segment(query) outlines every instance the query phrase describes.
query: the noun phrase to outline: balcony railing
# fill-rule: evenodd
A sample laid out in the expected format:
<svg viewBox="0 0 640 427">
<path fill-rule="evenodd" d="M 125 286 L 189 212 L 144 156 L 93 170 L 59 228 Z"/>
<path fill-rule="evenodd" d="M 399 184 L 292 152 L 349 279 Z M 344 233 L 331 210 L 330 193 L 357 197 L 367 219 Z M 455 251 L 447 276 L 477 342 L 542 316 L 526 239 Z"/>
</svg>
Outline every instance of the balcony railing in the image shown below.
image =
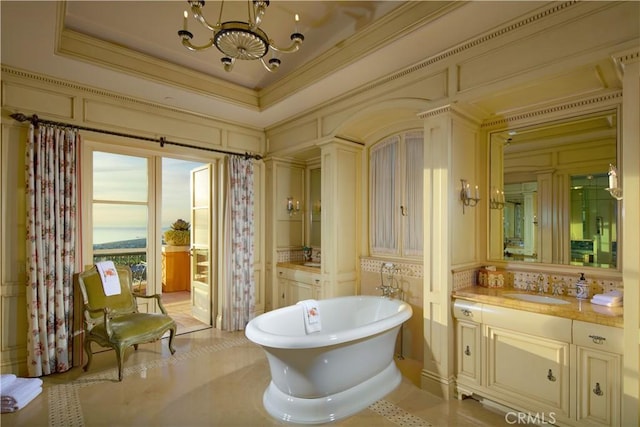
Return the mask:
<svg viewBox="0 0 640 427">
<path fill-rule="evenodd" d="M 133 289 L 136 292 L 145 293 L 147 281 L 147 259 L 146 248 L 128 248 L 124 249 L 95 249 L 93 252 L 93 263 L 110 260 L 116 265 L 128 266 L 132 269 Z"/>
</svg>

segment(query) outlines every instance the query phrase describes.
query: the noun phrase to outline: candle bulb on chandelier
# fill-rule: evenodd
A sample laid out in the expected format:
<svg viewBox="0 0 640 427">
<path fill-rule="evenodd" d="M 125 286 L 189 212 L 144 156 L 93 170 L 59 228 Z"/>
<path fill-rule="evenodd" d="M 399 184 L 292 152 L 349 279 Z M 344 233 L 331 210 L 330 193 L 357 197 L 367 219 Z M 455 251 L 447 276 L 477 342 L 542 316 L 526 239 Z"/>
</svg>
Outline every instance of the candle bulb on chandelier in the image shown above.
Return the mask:
<svg viewBox="0 0 640 427">
<path fill-rule="evenodd" d="M 298 27 L 299 19 L 299 15 L 297 14 L 295 14 L 295 31 L 293 32 L 298 33 Z"/>
<path fill-rule="evenodd" d="M 186 32 L 187 28 L 187 24 L 188 12 L 185 10 L 183 14 L 184 17 L 183 22 L 183 28 Z"/>
<path fill-rule="evenodd" d="M 480 199 L 479 194 L 479 189 L 477 185 L 475 187 L 475 198 L 479 200 Z"/>
</svg>

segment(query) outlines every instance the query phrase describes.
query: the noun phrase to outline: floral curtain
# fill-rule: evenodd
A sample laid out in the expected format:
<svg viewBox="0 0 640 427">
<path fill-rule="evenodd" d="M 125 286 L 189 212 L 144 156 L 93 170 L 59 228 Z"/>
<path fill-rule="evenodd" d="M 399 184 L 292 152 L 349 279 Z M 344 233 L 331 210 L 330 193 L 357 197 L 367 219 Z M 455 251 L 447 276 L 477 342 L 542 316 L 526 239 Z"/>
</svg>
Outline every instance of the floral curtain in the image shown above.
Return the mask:
<svg viewBox="0 0 640 427">
<path fill-rule="evenodd" d="M 26 296 L 28 321 L 27 354 L 28 376 L 33 377 L 67 371 L 72 367 L 73 277 L 75 263 L 77 154 L 76 148 L 81 143 L 77 131 L 41 125 L 36 127 L 32 124 L 29 129 L 26 151 L 26 162 L 27 284 Z"/>
<path fill-rule="evenodd" d="M 228 159 L 227 178 L 227 199 L 225 215 L 225 233 L 226 275 L 223 308 L 223 315 L 222 328 L 228 331 L 242 330 L 251 319 L 255 308 L 255 284 L 253 267 L 254 259 L 254 171 L 252 159 L 245 159 L 239 156 L 232 156 Z"/>
</svg>

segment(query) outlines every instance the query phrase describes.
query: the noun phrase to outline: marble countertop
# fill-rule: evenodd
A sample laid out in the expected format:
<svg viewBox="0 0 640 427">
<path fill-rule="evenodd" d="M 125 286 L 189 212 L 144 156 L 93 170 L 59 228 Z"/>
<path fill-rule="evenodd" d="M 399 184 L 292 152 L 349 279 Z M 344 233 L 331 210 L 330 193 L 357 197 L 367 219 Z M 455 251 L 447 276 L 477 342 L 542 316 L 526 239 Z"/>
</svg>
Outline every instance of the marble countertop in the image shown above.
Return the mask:
<svg viewBox="0 0 640 427">
<path fill-rule="evenodd" d="M 280 262 L 275 266 L 282 268 L 287 268 L 305 271 L 313 273 L 320 273 L 320 267 L 307 266 L 303 265 L 305 263 L 301 262 Z"/>
<path fill-rule="evenodd" d="M 521 293 L 536 294 L 513 288 L 489 288 L 478 286 L 470 286 L 452 292 L 452 297 L 465 300 L 539 313 L 621 328 L 623 327 L 623 306 L 617 307 L 609 307 L 592 304 L 587 300 L 580 300 L 574 297 L 564 296 L 552 296 L 564 300 L 569 304 L 548 304 L 524 301 L 506 297 L 504 293 Z M 544 295 L 551 296 L 549 293 Z"/>
</svg>

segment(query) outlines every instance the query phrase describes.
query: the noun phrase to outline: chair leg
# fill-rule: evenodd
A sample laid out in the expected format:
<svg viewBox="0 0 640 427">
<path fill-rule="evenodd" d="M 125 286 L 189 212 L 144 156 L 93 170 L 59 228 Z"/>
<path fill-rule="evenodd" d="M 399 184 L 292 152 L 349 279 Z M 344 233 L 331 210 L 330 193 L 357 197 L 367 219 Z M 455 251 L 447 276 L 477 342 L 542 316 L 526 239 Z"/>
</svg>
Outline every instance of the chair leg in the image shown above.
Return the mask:
<svg viewBox="0 0 640 427">
<path fill-rule="evenodd" d="M 170 329 L 170 334 L 168 346 L 171 353 L 172 354 L 176 353 L 175 352 L 175 348 L 173 346 L 173 341 L 174 337 L 176 334 L 177 330 L 177 326 L 175 326 Z"/>
<path fill-rule="evenodd" d="M 115 348 L 115 350 L 117 359 L 118 369 L 118 380 L 122 382 L 123 376 L 123 372 L 124 356 L 125 348 L 118 347 Z"/>
<path fill-rule="evenodd" d="M 87 371 L 90 365 L 92 360 L 91 341 L 89 340 L 85 340 L 84 343 L 85 352 L 87 353 L 87 362 L 83 368 L 85 372 Z"/>
</svg>

